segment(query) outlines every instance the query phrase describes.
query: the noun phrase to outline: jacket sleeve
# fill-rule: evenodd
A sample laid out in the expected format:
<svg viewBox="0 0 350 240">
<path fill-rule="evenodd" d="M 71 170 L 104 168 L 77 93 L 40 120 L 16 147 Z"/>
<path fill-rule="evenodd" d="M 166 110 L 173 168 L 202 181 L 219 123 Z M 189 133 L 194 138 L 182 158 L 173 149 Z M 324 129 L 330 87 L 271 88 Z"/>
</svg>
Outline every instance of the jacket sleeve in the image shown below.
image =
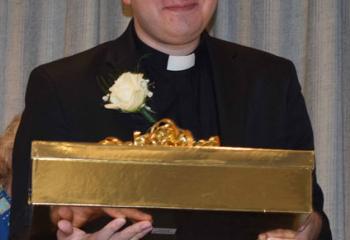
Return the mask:
<svg viewBox="0 0 350 240">
<path fill-rule="evenodd" d="M 290 61 L 290 76 L 291 76 L 288 88 L 287 105 L 287 115 L 288 113 L 286 129 L 288 148 L 292 149 L 307 150 L 314 150 L 314 144 L 313 133 L 309 117 L 307 111 L 303 95 L 302 94 L 300 85 L 298 81 L 296 71 L 294 66 Z M 316 168 L 313 173 L 313 207 L 315 211 L 319 212 L 322 217 L 323 223 L 321 234 L 319 240 L 328 240 L 332 239 L 329 223 L 328 219 L 323 210 L 324 200 L 322 191 L 320 187 L 317 182 L 316 173 Z"/>
<path fill-rule="evenodd" d="M 13 195 L 11 213 L 10 235 L 12 239 L 27 239 L 30 229 L 32 218 L 32 210 L 28 202 L 28 195 L 31 191 L 31 160 L 30 156 L 31 148 L 31 142 L 34 140 L 62 140 L 66 138 L 68 132 L 66 126 L 59 101 L 57 97 L 56 90 L 52 80 L 43 67 L 40 67 L 32 71 L 28 82 L 25 100 L 25 109 L 22 115 L 22 119 L 15 140 L 13 155 L 13 180 L 12 191 Z"/>
</svg>

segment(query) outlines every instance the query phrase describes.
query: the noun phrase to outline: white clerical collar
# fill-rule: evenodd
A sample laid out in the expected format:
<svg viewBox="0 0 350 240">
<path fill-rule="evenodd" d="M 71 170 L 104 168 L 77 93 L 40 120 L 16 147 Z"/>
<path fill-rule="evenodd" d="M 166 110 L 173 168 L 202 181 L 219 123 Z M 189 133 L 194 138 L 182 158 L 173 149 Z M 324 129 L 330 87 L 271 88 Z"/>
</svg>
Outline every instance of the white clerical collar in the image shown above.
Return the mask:
<svg viewBox="0 0 350 240">
<path fill-rule="evenodd" d="M 186 70 L 192 68 L 195 64 L 195 55 L 193 52 L 192 54 L 185 56 L 177 56 L 169 55 L 168 59 L 167 68 L 168 71 L 181 71 Z"/>
</svg>

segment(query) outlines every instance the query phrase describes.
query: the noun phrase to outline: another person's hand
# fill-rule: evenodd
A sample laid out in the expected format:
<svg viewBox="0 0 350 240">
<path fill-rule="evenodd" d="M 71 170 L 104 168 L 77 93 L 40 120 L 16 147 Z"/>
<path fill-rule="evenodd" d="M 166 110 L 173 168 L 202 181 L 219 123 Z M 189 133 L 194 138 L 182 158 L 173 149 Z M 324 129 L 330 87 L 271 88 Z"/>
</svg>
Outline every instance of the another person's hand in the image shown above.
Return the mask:
<svg viewBox="0 0 350 240">
<path fill-rule="evenodd" d="M 136 209 L 124 208 L 110 208 L 88 207 L 66 207 L 61 206 L 57 207 L 51 207 L 51 218 L 52 222 L 56 225 L 61 220 L 66 220 L 72 223 L 73 227 L 77 227 L 78 228 L 84 225 L 88 222 L 103 216 L 109 216 L 113 218 L 126 218 L 134 222 L 139 221 L 152 221 L 152 217 L 148 214 L 142 212 Z"/>
<path fill-rule="evenodd" d="M 302 226 L 298 231 L 295 231 L 283 229 L 279 229 L 260 234 L 258 237 L 258 240 L 317 240 L 321 230 L 322 225 L 322 221 L 321 217 L 318 213 L 314 212 L 310 214 L 310 215 Z"/>
<path fill-rule="evenodd" d="M 120 231 L 119 231 L 126 222 L 125 218 L 117 218 L 108 223 L 104 228 L 97 232 L 89 234 L 85 232 L 78 228 L 74 227 L 70 221 L 65 220 L 61 220 L 58 222 L 57 239 L 60 240 L 138 240 L 144 237 L 148 233 L 152 230 L 152 224 L 148 221 L 142 221 L 134 224 Z"/>
</svg>

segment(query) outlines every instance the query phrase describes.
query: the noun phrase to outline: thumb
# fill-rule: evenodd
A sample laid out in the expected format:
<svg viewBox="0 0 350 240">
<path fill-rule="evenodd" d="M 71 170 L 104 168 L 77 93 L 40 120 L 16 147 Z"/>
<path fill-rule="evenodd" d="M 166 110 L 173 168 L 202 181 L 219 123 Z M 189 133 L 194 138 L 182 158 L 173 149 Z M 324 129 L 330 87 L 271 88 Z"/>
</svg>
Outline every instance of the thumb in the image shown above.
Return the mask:
<svg viewBox="0 0 350 240">
<path fill-rule="evenodd" d="M 51 219 L 51 220 L 55 225 L 62 219 L 69 220 L 67 221 L 72 221 L 73 219 L 73 211 L 68 207 L 58 207 L 54 206 L 56 207 L 51 207 L 50 215 Z"/>
<path fill-rule="evenodd" d="M 57 240 L 78 240 L 87 239 L 85 238 L 89 235 L 83 231 L 78 228 L 73 227 L 72 223 L 66 220 L 60 220 L 57 225 L 58 225 L 58 228 L 56 236 L 57 236 Z"/>
<path fill-rule="evenodd" d="M 71 235 L 73 232 L 73 227 L 71 223 L 72 222 L 70 222 L 66 220 L 60 220 L 57 225 L 58 226 L 58 230 L 62 232 L 65 235 Z"/>
</svg>

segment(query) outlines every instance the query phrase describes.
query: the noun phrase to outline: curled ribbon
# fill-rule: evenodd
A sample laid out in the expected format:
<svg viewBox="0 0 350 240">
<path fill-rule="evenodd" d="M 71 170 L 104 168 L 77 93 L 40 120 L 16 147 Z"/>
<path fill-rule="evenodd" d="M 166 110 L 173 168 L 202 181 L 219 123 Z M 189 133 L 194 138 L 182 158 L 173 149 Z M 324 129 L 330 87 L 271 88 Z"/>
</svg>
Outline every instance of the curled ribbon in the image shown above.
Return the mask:
<svg viewBox="0 0 350 240">
<path fill-rule="evenodd" d="M 220 146 L 220 140 L 218 136 L 211 137 L 207 140 L 202 140 L 196 141 L 193 137 L 191 131 L 178 128 L 174 122 L 170 119 L 165 118 L 157 122 L 144 134 L 139 131 L 135 131 L 133 134 L 133 141 L 123 142 L 117 138 L 113 137 L 108 137 L 100 142 L 101 144 L 106 145 L 119 145 L 142 146 L 156 145 L 159 146 L 181 146 L 185 147 L 206 146 Z"/>
</svg>

